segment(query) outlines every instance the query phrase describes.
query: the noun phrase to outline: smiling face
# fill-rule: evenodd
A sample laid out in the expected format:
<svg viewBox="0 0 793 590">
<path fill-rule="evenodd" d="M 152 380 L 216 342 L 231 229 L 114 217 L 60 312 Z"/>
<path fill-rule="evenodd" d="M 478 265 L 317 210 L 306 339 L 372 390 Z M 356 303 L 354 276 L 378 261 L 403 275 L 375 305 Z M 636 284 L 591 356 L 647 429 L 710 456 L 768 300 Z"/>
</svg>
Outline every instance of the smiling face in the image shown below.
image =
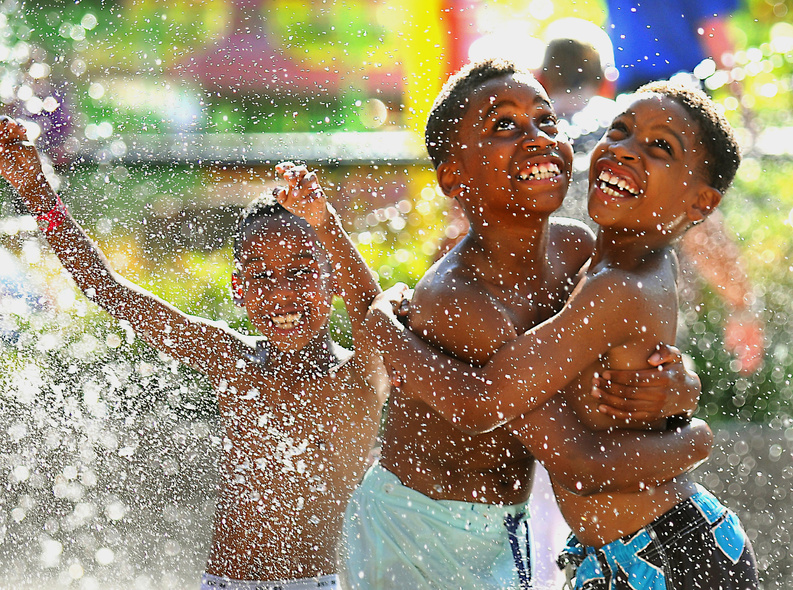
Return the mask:
<svg viewBox="0 0 793 590">
<path fill-rule="evenodd" d="M 238 289 L 238 302 L 244 305 L 252 322 L 271 344 L 283 352 L 300 350 L 326 330 L 334 293 L 329 261 L 314 232 L 300 219 L 288 213 L 281 213 L 261 218 L 249 226 L 242 241 L 237 273 Z"/>
<path fill-rule="evenodd" d="M 438 167 L 439 181 L 446 194 L 458 198 L 471 221 L 496 219 L 505 212 L 520 217 L 533 213 L 550 214 L 560 206 L 567 190 L 572 160 L 572 148 L 566 140 L 558 136 L 557 118 L 544 89 L 531 77 L 507 75 L 489 80 L 473 92 L 452 142 L 449 159 Z"/>
<path fill-rule="evenodd" d="M 692 222 L 702 218 L 718 203 L 719 193 L 706 183 L 702 170 L 705 154 L 699 135 L 700 129 L 680 103 L 663 95 L 644 93 L 635 96 L 624 111 L 614 119 L 609 129 L 592 152 L 589 180 L 589 214 L 600 226 L 640 234 L 676 235 Z"/>
</svg>

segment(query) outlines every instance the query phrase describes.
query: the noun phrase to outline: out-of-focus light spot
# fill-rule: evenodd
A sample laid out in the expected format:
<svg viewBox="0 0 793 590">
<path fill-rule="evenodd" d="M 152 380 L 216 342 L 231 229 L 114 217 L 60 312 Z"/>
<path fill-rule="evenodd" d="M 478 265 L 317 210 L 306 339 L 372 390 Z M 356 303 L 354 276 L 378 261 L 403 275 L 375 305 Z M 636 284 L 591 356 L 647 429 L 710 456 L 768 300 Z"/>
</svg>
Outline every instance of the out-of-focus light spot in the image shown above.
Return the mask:
<svg viewBox="0 0 793 590">
<path fill-rule="evenodd" d="M 91 13 L 86 13 L 81 20 L 81 25 L 84 29 L 91 30 L 97 26 L 98 21 L 97 17 Z"/>
<path fill-rule="evenodd" d="M 71 72 L 76 76 L 80 76 L 84 74 L 87 70 L 87 64 L 83 59 L 77 58 L 72 61 L 70 67 Z"/>
<path fill-rule="evenodd" d="M 18 483 L 26 481 L 30 477 L 30 472 L 28 468 L 24 465 L 20 465 L 15 467 L 12 471 L 12 480 Z"/>
<path fill-rule="evenodd" d="M 57 567 L 63 550 L 63 545 L 59 542 L 53 539 L 45 538 L 40 541 L 41 547 L 40 559 L 42 564 L 45 568 Z"/>
<path fill-rule="evenodd" d="M 28 72 L 31 77 L 35 79 L 41 79 L 45 78 L 49 76 L 51 70 L 49 65 L 45 63 L 35 62 L 30 67 Z"/>
<path fill-rule="evenodd" d="M 388 111 L 386 105 L 378 99 L 369 99 L 363 103 L 360 118 L 364 126 L 370 129 L 380 127 L 386 123 L 388 115 Z"/>
<path fill-rule="evenodd" d="M 758 93 L 762 96 L 768 98 L 772 98 L 778 94 L 778 88 L 777 84 L 773 83 L 766 83 L 759 88 Z"/>
<path fill-rule="evenodd" d="M 126 514 L 128 509 L 123 503 L 119 501 L 115 501 L 108 505 L 105 509 L 105 514 L 109 520 L 121 520 Z"/>
<path fill-rule="evenodd" d="M 770 43 L 773 51 L 782 54 L 793 51 L 793 24 L 786 22 L 780 22 L 773 25 L 769 31 Z"/>
<path fill-rule="evenodd" d="M 25 128 L 26 133 L 29 141 L 34 142 L 41 136 L 42 130 L 41 126 L 34 122 L 26 120 L 22 120 L 21 123 Z"/>
<path fill-rule="evenodd" d="M 88 92 L 89 95 L 92 99 L 97 100 L 103 97 L 105 93 L 105 89 L 103 85 L 99 82 L 95 82 L 90 85 Z"/>
<path fill-rule="evenodd" d="M 68 573 L 70 577 L 74 580 L 80 579 L 84 574 L 84 570 L 81 564 L 75 563 L 68 567 Z"/>
<path fill-rule="evenodd" d="M 27 85 L 21 85 L 17 91 L 17 98 L 22 101 L 26 101 L 33 97 L 34 93 L 31 87 Z"/>
<path fill-rule="evenodd" d="M 713 75 L 716 71 L 716 62 L 712 59 L 708 58 L 699 63 L 693 70 L 694 75 L 701 80 Z"/>
<path fill-rule="evenodd" d="M 107 565 L 111 564 L 115 560 L 115 556 L 113 551 L 109 548 L 103 547 L 96 551 L 95 558 L 98 564 L 103 565 Z"/>
<path fill-rule="evenodd" d="M 723 103 L 726 110 L 730 111 L 734 111 L 739 108 L 740 104 L 736 98 L 732 96 L 729 96 L 724 99 Z"/>
<path fill-rule="evenodd" d="M 84 27 L 80 25 L 73 25 L 69 33 L 70 38 L 76 41 L 80 41 L 84 40 L 86 36 L 86 32 Z"/>
<path fill-rule="evenodd" d="M 61 105 L 54 97 L 50 96 L 45 98 L 43 102 L 43 109 L 48 112 L 53 112 Z"/>
<path fill-rule="evenodd" d="M 32 114 L 39 114 L 43 109 L 43 101 L 39 98 L 34 96 L 25 102 L 25 107 L 28 112 Z"/>
</svg>

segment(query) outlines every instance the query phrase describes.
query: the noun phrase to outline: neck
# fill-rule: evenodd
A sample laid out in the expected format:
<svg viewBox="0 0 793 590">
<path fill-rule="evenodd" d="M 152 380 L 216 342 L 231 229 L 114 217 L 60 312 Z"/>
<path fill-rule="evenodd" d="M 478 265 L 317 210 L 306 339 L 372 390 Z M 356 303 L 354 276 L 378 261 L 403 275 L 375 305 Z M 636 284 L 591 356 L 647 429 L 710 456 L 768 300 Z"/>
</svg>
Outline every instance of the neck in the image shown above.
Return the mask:
<svg viewBox="0 0 793 590">
<path fill-rule="evenodd" d="M 547 256 L 549 233 L 549 217 L 520 219 L 520 223 L 487 223 L 480 219 L 471 222 L 471 228 L 464 241 L 466 251 L 474 256 L 484 274 L 501 274 L 506 271 L 513 278 L 530 280 L 539 276 L 548 263 Z"/>
<path fill-rule="evenodd" d="M 604 265 L 625 268 L 632 268 L 640 264 L 648 255 L 665 250 L 671 247 L 679 236 L 679 232 L 644 234 L 638 234 L 601 227 L 597 235 L 595 249 L 591 261 L 590 269 Z"/>
<path fill-rule="evenodd" d="M 286 372 L 299 375 L 325 375 L 338 364 L 339 359 L 336 354 L 336 347 L 329 335 L 329 331 L 326 327 L 302 348 L 298 350 L 280 350 L 264 341 L 257 351 L 257 356 L 261 357 L 260 351 L 264 351 L 265 360 L 264 365 L 271 372 Z"/>
</svg>

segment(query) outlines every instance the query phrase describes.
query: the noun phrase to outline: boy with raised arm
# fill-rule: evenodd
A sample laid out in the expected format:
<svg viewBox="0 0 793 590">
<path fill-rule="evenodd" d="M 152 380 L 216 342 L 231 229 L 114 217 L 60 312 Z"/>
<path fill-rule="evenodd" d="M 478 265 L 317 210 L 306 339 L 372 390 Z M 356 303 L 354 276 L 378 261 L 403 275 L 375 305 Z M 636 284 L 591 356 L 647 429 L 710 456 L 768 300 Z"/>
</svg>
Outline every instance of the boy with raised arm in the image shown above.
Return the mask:
<svg viewBox="0 0 793 590">
<path fill-rule="evenodd" d="M 254 201 L 243 214 L 234 243 L 233 297 L 265 338 L 242 335 L 222 323 L 188 315 L 113 273 L 99 250 L 70 215 L 44 177 L 36 149 L 27 143 L 24 128 L 6 117 L 0 120 L 0 173 L 12 184 L 37 220 L 51 246 L 84 294 L 115 317 L 129 322 L 139 336 L 163 352 L 207 375 L 217 393 L 223 431 L 220 490 L 216 508 L 212 546 L 201 588 L 270 589 L 337 588 L 336 551 L 345 506 L 362 473 L 377 431 L 383 398 L 375 386 L 376 358 L 358 347 L 367 306 L 379 289 L 371 274 L 345 275 L 335 278 L 315 232 L 302 220 L 285 210 L 271 197 Z M 353 354 L 331 341 L 328 324 L 336 281 L 343 287 L 357 349 Z"/>
<path fill-rule="evenodd" d="M 560 309 L 579 267 L 592 252 L 592 236 L 581 224 L 548 220 L 566 192 L 571 156 L 570 145 L 557 136 L 555 115 L 544 92 L 531 75 L 507 63 L 490 61 L 471 65 L 450 79 L 436 103 L 427 126 L 427 145 L 437 169 L 439 184 L 446 194 L 459 200 L 471 222 L 472 232 L 418 283 L 410 320 L 412 329 L 431 343 L 468 362 L 482 365 L 495 350 Z M 424 402 L 412 400 L 407 392 L 392 397 L 382 440 L 382 459 L 369 470 L 351 502 L 345 519 L 343 581 L 352 588 L 528 588 L 532 581 L 526 507 L 534 462 L 531 452 L 505 427 L 478 436 L 462 433 Z M 622 432 L 615 436 L 588 432 L 579 425 L 581 448 L 603 448 L 602 456 L 593 456 L 592 485 L 598 489 L 669 479 L 706 456 L 710 432 L 703 426 L 685 428 L 683 435 Z M 667 389 L 682 389 L 688 407 L 698 393 L 681 371 L 650 371 L 637 376 L 651 383 L 631 400 L 633 409 L 650 407 L 655 415 L 681 412 L 673 401 L 661 408 Z M 288 209 L 306 216 L 322 237 L 322 226 L 335 221 L 313 176 L 298 170 L 296 184 L 313 195 L 309 201 L 287 192 L 278 197 Z M 337 239 L 326 245 L 335 263 L 345 270 L 361 263 L 349 241 Z M 606 466 L 625 465 L 640 442 L 668 460 L 614 472 Z M 563 412 L 558 420 L 576 421 L 571 412 Z"/>
<path fill-rule="evenodd" d="M 717 206 L 734 177 L 740 161 L 739 148 L 729 124 L 703 92 L 659 82 L 640 88 L 594 149 L 590 167 L 589 213 L 599 226 L 595 250 L 563 310 L 500 349 L 481 370 L 434 351 L 392 317 L 389 301 L 378 301 L 368 323 L 381 341 L 387 365 L 422 385 L 410 390 L 459 427 L 478 432 L 506 423 L 548 468 L 562 513 L 575 534 L 563 556 L 577 570 L 576 589 L 642 590 L 651 588 L 743 590 L 757 588 L 758 578 L 751 546 L 736 516 L 684 475 L 659 485 L 645 485 L 603 494 L 569 474 L 583 465 L 566 443 L 571 433 L 546 427 L 557 411 L 542 404 L 563 387 L 565 400 L 589 430 L 604 430 L 625 425 L 599 412 L 587 386 L 593 374 L 605 368 L 636 369 L 647 366 L 646 358 L 659 342 L 674 342 L 677 317 L 676 261 L 673 244 L 692 224 L 701 222 Z M 635 449 L 639 460 L 652 463 L 661 458 L 642 448 Z M 665 428 L 666 420 L 647 422 L 646 429 Z"/>
</svg>

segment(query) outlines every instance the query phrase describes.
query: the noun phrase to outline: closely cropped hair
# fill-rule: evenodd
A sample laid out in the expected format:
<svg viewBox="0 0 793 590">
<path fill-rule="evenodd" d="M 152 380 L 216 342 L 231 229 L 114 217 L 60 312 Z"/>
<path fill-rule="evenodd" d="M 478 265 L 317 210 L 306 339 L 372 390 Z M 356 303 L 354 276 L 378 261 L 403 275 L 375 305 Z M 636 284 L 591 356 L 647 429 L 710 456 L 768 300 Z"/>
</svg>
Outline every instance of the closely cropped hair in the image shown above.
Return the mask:
<svg viewBox="0 0 793 590">
<path fill-rule="evenodd" d="M 257 220 L 269 217 L 273 217 L 284 214 L 292 215 L 289 211 L 282 206 L 276 199 L 274 195 L 265 193 L 252 201 L 241 213 L 239 217 L 236 230 L 233 241 L 233 254 L 235 263 L 239 261 L 241 257 L 242 245 L 246 232 Z"/>
<path fill-rule="evenodd" d="M 697 123 L 700 130 L 700 139 L 706 151 L 704 175 L 710 185 L 723 193 L 731 186 L 741 161 L 741 153 L 733 128 L 722 114 L 717 109 L 716 105 L 703 91 L 678 84 L 660 81 L 648 83 L 637 90 L 637 94 L 647 92 L 663 95 L 681 104 Z"/>
<path fill-rule="evenodd" d="M 476 89 L 493 79 L 518 73 L 533 77 L 529 71 L 521 69 L 512 62 L 498 59 L 488 59 L 483 61 L 473 62 L 465 66 L 447 80 L 435 100 L 429 115 L 425 130 L 425 143 L 430 157 L 435 168 L 448 158 L 452 141 L 456 132 L 456 128 L 467 109 L 470 97 Z"/>
<path fill-rule="evenodd" d="M 542 76 L 547 90 L 552 93 L 552 89 L 567 89 L 574 90 L 597 86 L 601 83 L 603 76 L 603 68 L 600 55 L 592 43 L 570 38 L 556 38 L 549 42 L 547 46 L 542 67 Z"/>
</svg>

